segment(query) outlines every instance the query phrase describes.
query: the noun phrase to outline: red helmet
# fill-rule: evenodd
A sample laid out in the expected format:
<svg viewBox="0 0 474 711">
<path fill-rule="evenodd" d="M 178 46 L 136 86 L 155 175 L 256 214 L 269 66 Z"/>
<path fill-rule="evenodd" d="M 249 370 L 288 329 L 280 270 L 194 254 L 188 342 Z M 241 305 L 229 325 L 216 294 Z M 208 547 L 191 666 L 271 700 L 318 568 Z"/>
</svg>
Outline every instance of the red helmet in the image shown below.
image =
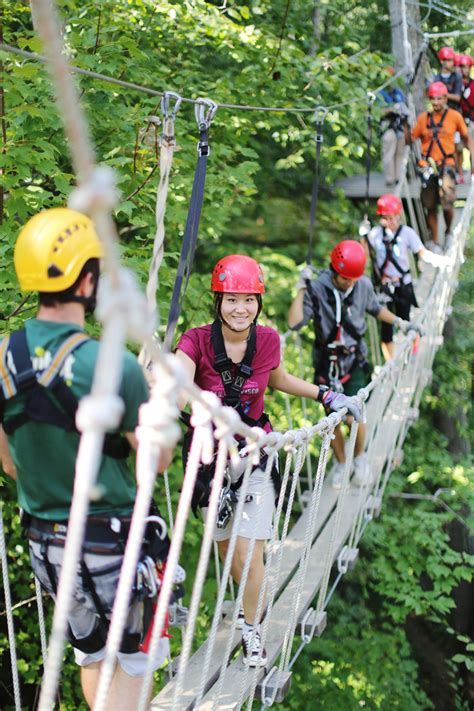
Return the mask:
<svg viewBox="0 0 474 711">
<path fill-rule="evenodd" d="M 454 60 L 455 56 L 455 53 L 452 47 L 444 47 L 439 50 L 438 55 L 439 60 L 443 61 L 444 60 L 450 60 L 450 59 Z"/>
<path fill-rule="evenodd" d="M 459 66 L 466 65 L 471 67 L 474 61 L 472 57 L 472 56 L 465 54 L 460 54 L 459 57 Z"/>
<path fill-rule="evenodd" d="M 362 245 L 354 240 L 345 240 L 338 243 L 332 251 L 330 257 L 331 265 L 335 272 L 348 279 L 358 279 L 363 275 L 366 262 L 366 255 Z"/>
<path fill-rule="evenodd" d="M 444 96 L 448 94 L 448 90 L 446 86 L 443 82 L 434 82 L 429 85 L 428 92 L 428 97 L 437 97 Z"/>
<path fill-rule="evenodd" d="M 252 258 L 242 255 L 230 255 L 221 259 L 216 265 L 213 270 L 211 280 L 211 290 L 215 292 L 226 293 L 263 294 L 265 290 L 263 271 L 259 264 Z"/>
<path fill-rule="evenodd" d="M 402 209 L 402 203 L 399 197 L 394 194 L 385 194 L 380 197 L 377 202 L 377 215 L 397 215 L 401 213 Z"/>
<path fill-rule="evenodd" d="M 460 66 L 461 62 L 460 61 L 461 55 L 457 53 L 454 53 L 454 66 Z"/>
</svg>

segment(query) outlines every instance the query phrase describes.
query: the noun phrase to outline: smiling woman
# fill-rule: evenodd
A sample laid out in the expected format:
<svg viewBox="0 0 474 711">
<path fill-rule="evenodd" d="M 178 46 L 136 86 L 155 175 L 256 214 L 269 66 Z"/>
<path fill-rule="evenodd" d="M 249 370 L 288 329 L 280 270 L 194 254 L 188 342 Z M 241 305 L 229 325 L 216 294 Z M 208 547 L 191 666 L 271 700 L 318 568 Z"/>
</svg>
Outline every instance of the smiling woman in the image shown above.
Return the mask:
<svg viewBox="0 0 474 711">
<path fill-rule="evenodd" d="M 268 385 L 283 392 L 317 400 L 333 411 L 346 407 L 357 419 L 360 413 L 357 400 L 307 382 L 287 373 L 280 365 L 280 336 L 274 329 L 256 324 L 263 306 L 262 294 L 265 290 L 263 271 L 255 259 L 242 255 L 229 255 L 220 260 L 213 269 L 210 289 L 214 292 L 215 323 L 191 329 L 183 334 L 177 346 L 177 355 L 189 374 L 202 389 L 214 392 L 224 404 L 234 407 L 247 425 L 261 427 L 267 431 L 272 429 L 268 416 L 264 412 L 264 395 Z M 234 579 L 239 585 L 247 557 L 252 557 L 243 596 L 243 609 L 239 618 L 243 633 L 242 641 L 244 662 L 250 666 L 264 666 L 267 662 L 267 654 L 260 641 L 259 621 L 256 617 L 260 590 L 264 573 L 264 544 L 272 535 L 274 504 L 280 485 L 277 462 L 268 464 L 268 455 L 263 447 L 258 463 L 253 467 L 244 504 L 243 514 L 238 524 L 238 533 L 231 571 Z M 225 558 L 233 526 L 232 506 L 224 517 L 218 512 L 214 537 L 218 544 L 221 559 Z M 207 468 L 199 478 L 193 499 L 194 509 L 207 507 L 213 472 Z M 229 463 L 229 500 L 238 501 L 243 468 Z M 192 433 L 186 439 L 184 459 L 187 459 Z"/>
</svg>

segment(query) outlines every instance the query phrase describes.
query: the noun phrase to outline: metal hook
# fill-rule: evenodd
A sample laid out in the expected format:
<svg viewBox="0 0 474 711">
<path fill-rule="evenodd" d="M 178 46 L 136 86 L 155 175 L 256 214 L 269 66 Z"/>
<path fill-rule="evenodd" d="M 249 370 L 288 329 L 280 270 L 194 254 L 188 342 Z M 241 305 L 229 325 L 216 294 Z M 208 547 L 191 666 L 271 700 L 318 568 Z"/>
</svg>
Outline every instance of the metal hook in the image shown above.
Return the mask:
<svg viewBox="0 0 474 711">
<path fill-rule="evenodd" d="M 369 107 L 369 109 L 371 109 L 373 104 L 376 100 L 376 98 L 377 98 L 375 93 L 371 91 L 369 91 L 367 92 L 367 96 Z"/>
<path fill-rule="evenodd" d="M 195 117 L 199 130 L 206 130 L 209 128 L 216 113 L 218 106 L 214 101 L 206 98 L 199 97 L 196 101 L 195 106 Z"/>
<path fill-rule="evenodd" d="M 171 91 L 164 91 L 161 101 L 161 110 L 163 114 L 164 119 L 170 119 L 174 120 L 176 116 L 178 110 L 182 101 L 182 97 L 178 93 Z M 170 100 L 171 99 L 175 101 L 174 107 L 170 110 L 171 103 Z"/>
<path fill-rule="evenodd" d="M 316 107 L 314 116 L 315 116 L 316 125 L 318 126 L 322 126 L 323 125 L 328 112 L 327 108 L 321 105 Z"/>
</svg>

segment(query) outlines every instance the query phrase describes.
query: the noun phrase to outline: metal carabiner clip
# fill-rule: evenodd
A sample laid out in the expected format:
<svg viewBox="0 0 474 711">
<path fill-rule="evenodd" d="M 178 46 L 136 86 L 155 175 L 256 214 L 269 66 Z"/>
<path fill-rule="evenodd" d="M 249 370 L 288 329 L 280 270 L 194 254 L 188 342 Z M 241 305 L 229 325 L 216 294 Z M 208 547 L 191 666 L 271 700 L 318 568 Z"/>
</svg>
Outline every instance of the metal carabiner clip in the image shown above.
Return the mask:
<svg viewBox="0 0 474 711">
<path fill-rule="evenodd" d="M 314 115 L 316 124 L 316 128 L 318 132 L 322 129 L 325 120 L 328 113 L 327 108 L 321 105 L 316 107 Z M 322 141 L 322 137 L 317 136 L 316 139 L 318 141 Z"/>
<path fill-rule="evenodd" d="M 195 106 L 195 117 L 199 130 L 208 130 L 216 113 L 218 106 L 214 101 L 206 98 L 199 97 L 196 101 Z"/>
<path fill-rule="evenodd" d="M 164 121 L 168 119 L 174 120 L 176 116 L 178 110 L 182 101 L 182 97 L 178 93 L 171 91 L 165 91 L 161 99 L 161 109 L 163 116 Z M 175 101 L 174 106 L 170 109 L 172 103 L 170 99 Z"/>
</svg>

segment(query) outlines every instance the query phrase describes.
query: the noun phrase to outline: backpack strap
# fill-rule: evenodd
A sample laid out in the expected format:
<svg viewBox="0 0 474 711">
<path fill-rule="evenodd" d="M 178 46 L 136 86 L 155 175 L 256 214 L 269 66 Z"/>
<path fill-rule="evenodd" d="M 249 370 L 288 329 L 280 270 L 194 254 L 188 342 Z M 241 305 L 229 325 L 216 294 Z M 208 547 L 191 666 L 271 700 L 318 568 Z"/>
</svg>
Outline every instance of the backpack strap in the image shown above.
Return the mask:
<svg viewBox="0 0 474 711">
<path fill-rule="evenodd" d="M 59 375 L 65 361 L 74 350 L 81 345 L 90 340 L 90 338 L 85 334 L 81 332 L 76 332 L 66 339 L 55 354 L 51 363 L 48 367 L 38 378 L 38 383 L 44 387 L 49 387 Z"/>
<path fill-rule="evenodd" d="M 4 400 L 12 399 L 16 393 L 16 386 L 12 374 L 11 374 L 6 361 L 10 343 L 10 336 L 6 336 L 0 343 L 0 381 L 2 389 L 2 393 L 1 394 Z"/>
<path fill-rule="evenodd" d="M 443 165 L 448 158 L 452 158 L 454 155 L 453 153 L 447 154 L 439 138 L 439 131 L 442 127 L 446 116 L 449 110 L 446 107 L 439 122 L 435 124 L 433 117 L 433 112 L 427 112 L 427 130 L 432 130 L 432 138 L 427 150 L 423 157 L 426 161 L 430 157 L 433 146 L 436 143 L 440 150 L 443 157 Z"/>
</svg>

